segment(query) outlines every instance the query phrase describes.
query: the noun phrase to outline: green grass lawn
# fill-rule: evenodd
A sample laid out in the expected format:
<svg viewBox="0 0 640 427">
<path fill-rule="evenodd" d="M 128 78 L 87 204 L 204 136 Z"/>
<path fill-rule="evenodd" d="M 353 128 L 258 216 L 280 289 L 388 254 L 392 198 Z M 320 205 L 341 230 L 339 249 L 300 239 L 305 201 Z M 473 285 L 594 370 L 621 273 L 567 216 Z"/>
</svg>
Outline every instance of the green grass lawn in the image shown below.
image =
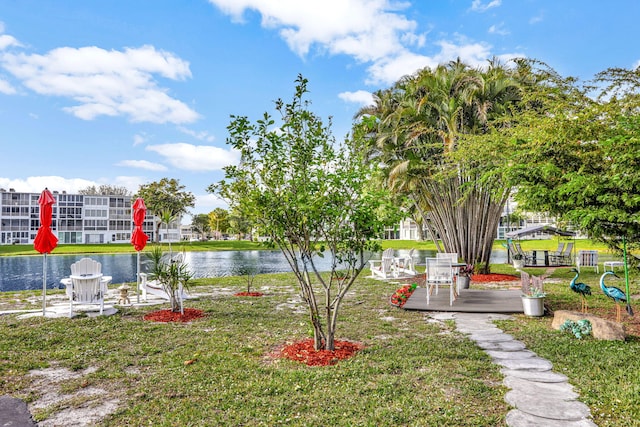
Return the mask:
<svg viewBox="0 0 640 427">
<path fill-rule="evenodd" d="M 158 308 L 122 309 L 114 316 L 99 318 L 49 319 L 35 318 L 19 320 L 13 315 L 0 316 L 0 394 L 9 394 L 34 402 L 41 392 L 28 389 L 31 369 L 55 366 L 77 371 L 91 367 L 98 369 L 84 378 L 67 381 L 60 385 L 68 394 L 89 387 L 104 389 L 103 398 L 117 396 L 120 400 L 119 410 L 105 419 L 100 425 L 207 426 L 218 425 L 359 426 L 443 426 L 503 426 L 507 408 L 498 368 L 490 363 L 488 356 L 470 341 L 451 331 L 451 325 L 428 324 L 422 314 L 398 309 L 387 303 L 394 286 L 363 278 L 346 300 L 340 316 L 338 338 L 362 342 L 367 347 L 354 357 L 329 367 L 308 367 L 292 361 L 269 358 L 268 354 L 283 344 L 309 337 L 310 327 L 306 314 L 294 300 L 297 292 L 290 274 L 258 275 L 253 288 L 267 293 L 259 298 L 232 297 L 231 292 L 246 290 L 246 280 L 240 277 L 199 280 L 194 292 L 227 288 L 227 295 L 211 296 L 188 302 L 187 307 L 205 310 L 206 317 L 189 324 L 160 324 L 143 321 L 143 314 Z M 70 399 L 57 402 L 57 410 L 83 404 L 83 399 Z M 35 412 L 36 419 L 42 421 L 53 413 L 50 409 Z M 195 363 L 185 366 L 184 362 L 195 354 L 200 353 Z"/>
<path fill-rule="evenodd" d="M 173 250 L 200 251 L 241 250 L 250 250 L 271 249 L 260 243 L 243 240 L 220 240 L 218 241 L 190 242 L 185 241 L 170 244 Z M 131 244 L 125 243 L 111 243 L 107 244 L 60 244 L 54 249 L 53 254 L 83 254 L 106 253 L 133 253 L 136 251 Z M 40 255 L 35 250 L 32 244 L 28 245 L 0 245 L 0 256 L 7 255 Z M 169 248 L 169 243 L 163 243 L 162 246 L 167 252 Z M 149 242 L 147 247 L 154 243 Z"/>
<path fill-rule="evenodd" d="M 112 317 L 61 319 L 18 319 L 13 315 L 0 316 L 0 392 L 35 402 L 44 390 L 31 389 L 30 370 L 46 367 L 64 367 L 76 372 L 89 368 L 96 369 L 82 378 L 63 381 L 59 386 L 67 395 L 90 388 L 102 389 L 100 399 L 119 398 L 118 410 L 101 421 L 100 425 L 207 426 L 211 425 L 364 426 L 505 426 L 504 417 L 509 410 L 498 367 L 474 343 L 454 331 L 452 323 L 439 324 L 426 321 L 423 313 L 402 311 L 387 302 L 396 286 L 360 277 L 341 310 L 337 338 L 365 343 L 365 349 L 352 358 L 330 367 L 308 367 L 295 362 L 268 357 L 278 346 L 309 337 L 310 329 L 304 307 L 295 302 L 297 290 L 291 274 L 258 275 L 251 290 L 262 290 L 266 296 L 258 298 L 238 298 L 231 293 L 246 290 L 246 277 L 195 280 L 192 292 L 206 292 L 206 296 L 188 302 L 186 307 L 203 309 L 207 316 L 190 324 L 161 324 L 144 321 L 142 315 L 159 307 L 125 308 Z M 637 404 L 640 384 L 640 368 L 636 360 L 640 352 L 640 340 L 635 336 L 624 342 L 603 342 L 588 338 L 580 340 L 550 328 L 551 318 L 528 318 L 516 315 L 513 321 L 501 321 L 499 326 L 525 342 L 529 348 L 553 362 L 555 370 L 568 376 L 582 400 L 590 406 L 598 426 L 640 426 L 640 410 Z M 579 298 L 568 289 L 569 269 L 557 269 L 552 278 L 560 281 L 546 285 L 547 303 L 552 309 L 579 309 Z M 41 421 L 61 410 L 86 404 L 88 397 L 62 397 L 52 408 L 35 411 L 35 418 Z M 589 304 L 593 311 L 613 312 L 613 305 L 595 290 Z M 0 307 L 21 296 L 22 292 L 0 294 Z M 596 273 L 584 273 L 585 282 L 597 280 Z M 510 266 L 496 266 L 495 271 L 514 272 Z M 195 364 L 183 364 L 199 352 Z"/>
<path fill-rule="evenodd" d="M 200 251 L 273 249 L 268 247 L 261 243 L 243 240 L 221 240 L 217 241 L 193 242 L 185 241 L 171 244 L 173 250 Z M 81 254 L 104 253 L 135 253 L 133 246 L 127 243 L 110 243 L 108 244 L 60 244 L 54 249 L 53 254 Z M 435 244 L 430 241 L 394 240 L 383 240 L 382 245 L 383 249 L 390 248 L 401 249 L 436 250 Z M 521 240 L 522 250 L 545 250 L 556 250 L 558 239 L 549 239 L 545 240 Z M 7 255 L 38 255 L 31 244 L 29 245 L 0 245 L 0 256 Z M 597 249 L 603 252 L 608 252 L 604 246 L 585 239 L 579 239 L 574 241 L 577 250 Z M 504 240 L 496 240 L 493 246 L 494 250 L 505 250 Z M 168 251 L 169 245 L 166 243 L 161 245 Z"/>
<path fill-rule="evenodd" d="M 473 342 L 455 332 L 452 323 L 428 323 L 423 313 L 404 311 L 391 306 L 388 301 L 396 286 L 360 277 L 341 310 L 337 338 L 362 342 L 366 348 L 351 359 L 330 367 L 310 367 L 268 355 L 283 344 L 309 337 L 310 327 L 304 307 L 295 302 L 298 291 L 291 274 L 258 275 L 251 290 L 261 290 L 267 295 L 259 298 L 237 298 L 231 293 L 246 290 L 246 277 L 232 277 L 194 280 L 194 292 L 206 292 L 206 296 L 188 302 L 187 307 L 203 309 L 207 316 L 190 324 L 158 324 L 142 320 L 144 314 L 160 307 L 123 308 L 114 316 L 98 318 L 50 319 L 33 318 L 18 320 L 15 315 L 0 315 L 0 391 L 35 403 L 46 390 L 34 386 L 30 370 L 58 366 L 78 373 L 87 368 L 96 369 L 82 377 L 65 380 L 56 386 L 62 394 L 51 407 L 34 411 L 35 420 L 42 421 L 62 410 L 95 404 L 90 396 L 75 393 L 99 388 L 98 400 L 117 399 L 118 409 L 103 419 L 98 425 L 208 426 L 212 425 L 363 426 L 505 426 L 504 417 L 509 410 L 499 369 Z M 623 342 L 604 342 L 588 338 L 580 340 L 550 328 L 552 317 L 530 318 L 515 315 L 514 320 L 500 322 L 499 326 L 526 343 L 527 347 L 553 363 L 555 371 L 566 374 L 583 402 L 590 406 L 597 426 L 640 426 L 640 364 L 640 338 L 634 335 Z M 573 275 L 568 268 L 558 268 L 545 284 L 548 308 L 578 310 L 581 301 L 567 286 Z M 612 315 L 615 305 L 601 294 L 597 284 L 599 274 L 585 268 L 580 279 L 592 286 L 593 294 L 589 301 L 590 313 Z M 27 299 L 40 293 L 35 291 L 0 293 L 0 310 L 16 304 L 41 306 Z M 515 273 L 510 265 L 493 265 L 492 272 Z M 638 276 L 634 270 L 631 276 L 632 295 L 639 293 Z M 533 241 L 538 249 L 555 248 L 555 241 Z M 398 248 L 431 249 L 412 242 L 399 242 Z M 241 242 L 201 242 L 209 250 L 221 243 L 240 246 Z M 199 352 L 195 364 L 183 364 Z M 585 244 L 575 243 L 579 249 L 596 248 Z M 532 274 L 541 275 L 541 269 L 526 269 Z M 101 245 L 110 249 L 131 245 Z M 72 245 L 79 250 L 86 245 Z"/>
</svg>

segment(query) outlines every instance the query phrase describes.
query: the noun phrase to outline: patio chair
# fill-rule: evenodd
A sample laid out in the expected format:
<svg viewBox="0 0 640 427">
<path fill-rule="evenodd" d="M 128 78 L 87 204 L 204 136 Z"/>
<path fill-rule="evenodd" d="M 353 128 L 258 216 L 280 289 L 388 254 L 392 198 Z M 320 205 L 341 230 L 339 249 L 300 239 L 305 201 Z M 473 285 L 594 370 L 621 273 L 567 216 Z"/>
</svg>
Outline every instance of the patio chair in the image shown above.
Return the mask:
<svg viewBox="0 0 640 427">
<path fill-rule="evenodd" d="M 458 261 L 458 255 L 457 253 L 439 252 L 436 255 L 436 259 L 450 259 L 452 263 L 457 263 Z"/>
<path fill-rule="evenodd" d="M 415 269 L 414 254 L 415 256 L 415 248 L 412 248 L 407 256 L 399 257 L 395 257 L 395 265 L 393 266 L 397 271 L 397 275 L 404 274 L 412 276 L 417 275 L 417 271 Z"/>
<path fill-rule="evenodd" d="M 549 252 L 549 256 L 561 256 L 564 250 L 565 243 L 564 242 L 560 242 L 556 250 L 552 252 Z"/>
<path fill-rule="evenodd" d="M 427 301 L 427 306 L 430 302 L 430 297 L 435 287 L 437 296 L 439 286 L 449 286 L 449 295 L 450 305 L 452 305 L 457 295 L 454 288 L 454 284 L 452 263 L 450 258 L 426 258 L 426 271 Z"/>
<path fill-rule="evenodd" d="M 576 266 L 579 273 L 581 268 L 582 267 L 594 267 L 595 272 L 599 274 L 598 257 L 598 250 L 580 250 L 576 259 Z"/>
<path fill-rule="evenodd" d="M 572 259 L 573 242 L 568 242 L 565 247 L 563 252 L 559 255 L 549 256 L 552 264 L 558 266 L 569 266 L 573 264 Z"/>
<path fill-rule="evenodd" d="M 392 248 L 384 250 L 383 252 L 381 260 L 369 260 L 371 273 L 371 277 L 375 278 L 379 278 L 384 280 L 397 277 L 397 270 L 395 265 L 396 261 L 394 257 L 394 252 Z"/>
<path fill-rule="evenodd" d="M 60 281 L 66 286 L 66 293 L 69 298 L 70 308 L 69 317 L 73 317 L 73 305 L 78 304 L 89 305 L 94 304 L 100 306 L 100 314 L 103 314 L 104 308 L 104 299 L 108 289 L 108 285 L 111 281 L 112 277 L 103 275 L 101 271 L 101 263 L 89 258 L 83 258 L 71 265 L 71 273 L 70 277 Z"/>
</svg>

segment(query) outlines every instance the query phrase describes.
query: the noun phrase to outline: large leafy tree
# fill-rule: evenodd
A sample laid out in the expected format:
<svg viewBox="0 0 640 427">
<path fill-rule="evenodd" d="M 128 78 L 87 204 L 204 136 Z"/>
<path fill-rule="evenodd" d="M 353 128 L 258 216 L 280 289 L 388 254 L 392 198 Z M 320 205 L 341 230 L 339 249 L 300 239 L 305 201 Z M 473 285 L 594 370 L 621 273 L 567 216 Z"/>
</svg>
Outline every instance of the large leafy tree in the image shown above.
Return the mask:
<svg viewBox="0 0 640 427">
<path fill-rule="evenodd" d="M 616 249 L 621 250 L 623 237 L 632 249 L 640 243 L 640 70 L 610 69 L 598 74 L 594 80 L 585 85 L 570 77 L 562 77 L 542 64 L 531 74 L 547 76 L 548 84 L 529 88 L 520 120 L 520 125 L 509 130 L 519 157 L 512 169 L 514 182 L 519 188 L 517 195 L 520 204 L 530 210 L 547 211 Z"/>
<path fill-rule="evenodd" d="M 386 219 L 396 220 L 382 214 L 380 207 L 385 199 L 382 192 L 367 190 L 366 185 L 370 171 L 355 149 L 355 141 L 349 141 L 340 147 L 331 135 L 330 124 L 326 126 L 319 117 L 308 109 L 308 102 L 303 98 L 307 92 L 307 80 L 300 75 L 296 81 L 295 94 L 291 102 L 275 101 L 275 107 L 280 116 L 278 123 L 268 112 L 254 124 L 245 117 L 233 116 L 228 128 L 230 135 L 226 142 L 242 153 L 240 165 L 226 167 L 226 179 L 209 187 L 209 191 L 216 193 L 228 202 L 231 209 L 250 221 L 261 235 L 268 236 L 280 249 L 286 258 L 299 284 L 302 297 L 307 304 L 314 333 L 315 348 L 333 350 L 339 310 L 344 297 L 367 262 L 366 250 L 370 247 L 370 240 L 381 235 Z M 322 255 L 331 257 L 331 272 L 322 274 L 316 267 L 316 257 Z"/>
<path fill-rule="evenodd" d="M 457 253 L 469 263 L 476 264 L 482 270 L 488 271 L 492 245 L 504 205 L 510 193 L 510 187 L 503 174 L 502 165 L 508 161 L 509 152 L 503 149 L 505 142 L 499 131 L 511 122 L 513 110 L 520 98 L 520 82 L 512 68 L 508 68 L 496 61 L 491 61 L 485 70 L 474 69 L 457 60 L 433 69 L 426 68 L 402 79 L 391 88 L 376 92 L 374 104 L 359 111 L 356 128 L 365 128 L 370 137 L 367 149 L 369 158 L 379 162 L 383 170 L 381 183 L 408 202 L 407 211 L 413 213 L 416 220 L 423 225 L 440 250 Z"/>
<path fill-rule="evenodd" d="M 211 230 L 215 231 L 216 239 L 220 239 L 221 233 L 226 233 L 229 228 L 229 215 L 228 211 L 222 208 L 216 208 L 208 214 L 209 226 Z"/>
<path fill-rule="evenodd" d="M 193 216 L 192 221 L 192 229 L 199 234 L 206 236 L 211 230 L 209 222 L 209 216 L 206 214 L 198 214 Z"/>
<path fill-rule="evenodd" d="M 155 234 L 156 242 L 159 241 L 159 232 L 162 221 L 160 217 L 161 213 L 166 217 L 170 217 L 179 218 L 188 212 L 188 208 L 195 207 L 195 197 L 191 192 L 185 191 L 185 186 L 181 185 L 177 179 L 162 178 L 160 181 L 154 182 L 140 186 L 138 191 L 133 198 L 139 197 L 143 198 L 147 207 L 155 216 Z"/>
</svg>

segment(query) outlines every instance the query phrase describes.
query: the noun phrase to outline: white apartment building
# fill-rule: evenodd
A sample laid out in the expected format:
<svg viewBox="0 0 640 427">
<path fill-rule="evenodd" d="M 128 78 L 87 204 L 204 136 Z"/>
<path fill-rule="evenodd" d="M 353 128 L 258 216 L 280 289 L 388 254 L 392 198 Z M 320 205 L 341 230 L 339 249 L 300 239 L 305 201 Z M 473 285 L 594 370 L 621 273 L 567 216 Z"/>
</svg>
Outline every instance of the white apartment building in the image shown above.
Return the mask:
<svg viewBox="0 0 640 427">
<path fill-rule="evenodd" d="M 59 244 L 84 243 L 94 244 L 103 243 L 129 243 L 133 229 L 132 212 L 132 201 L 130 196 L 112 196 L 69 194 L 63 192 L 51 191 L 56 201 L 53 207 L 52 230 L 59 240 Z M 0 189 L 0 244 L 32 244 L 40 224 L 39 216 L 40 208 L 38 201 L 40 193 L 22 193 L 9 190 Z M 180 236 L 179 220 L 167 226 L 162 226 L 160 232 L 160 241 L 178 241 Z M 142 228 L 149 237 L 149 241 L 154 241 L 155 230 L 154 223 L 157 219 L 148 211 Z"/>
<path fill-rule="evenodd" d="M 510 198 L 505 205 L 497 230 L 496 238 L 502 240 L 506 239 L 506 233 L 518 230 L 522 228 L 538 225 L 556 225 L 556 221 L 546 213 L 528 213 L 520 214 L 517 218 L 513 215 L 517 207 L 517 203 Z M 419 239 L 418 224 L 410 218 L 408 218 L 399 222 L 397 227 L 386 228 L 384 234 L 384 239 L 415 240 Z M 526 238 L 539 238 L 548 236 L 540 236 L 534 235 Z M 425 239 L 430 238 L 425 230 L 423 235 Z"/>
</svg>

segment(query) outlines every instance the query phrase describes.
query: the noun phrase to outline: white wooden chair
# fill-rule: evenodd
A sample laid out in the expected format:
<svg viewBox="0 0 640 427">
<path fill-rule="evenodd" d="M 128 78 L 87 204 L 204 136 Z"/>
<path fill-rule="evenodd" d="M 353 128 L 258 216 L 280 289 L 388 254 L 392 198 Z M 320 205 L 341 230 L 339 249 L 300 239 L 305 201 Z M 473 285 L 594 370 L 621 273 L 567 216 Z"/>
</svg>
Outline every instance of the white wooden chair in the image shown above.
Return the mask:
<svg viewBox="0 0 640 427">
<path fill-rule="evenodd" d="M 436 259 L 450 259 L 452 263 L 457 263 L 458 261 L 458 255 L 457 253 L 439 252 L 436 255 Z"/>
<path fill-rule="evenodd" d="M 436 255 L 436 259 L 450 259 L 453 264 L 458 263 L 458 253 L 438 252 Z M 459 274 L 459 267 L 452 267 L 453 271 L 453 275 L 455 279 L 456 285 L 456 295 L 460 293 Z"/>
<path fill-rule="evenodd" d="M 394 250 L 391 248 L 384 250 L 380 260 L 369 260 L 371 273 L 371 277 L 376 278 L 384 279 L 384 280 L 397 277 L 396 261 L 394 257 Z"/>
<path fill-rule="evenodd" d="M 73 304 L 95 304 L 100 306 L 100 314 L 103 314 L 104 308 L 104 299 L 108 289 L 108 284 L 112 281 L 112 276 L 104 276 L 101 271 L 101 263 L 89 258 L 83 258 L 71 265 L 71 276 L 60 281 L 66 285 L 66 293 L 69 298 L 70 308 L 69 317 L 73 317 Z"/>
<path fill-rule="evenodd" d="M 415 252 L 415 248 L 412 248 L 406 256 L 400 257 L 395 257 L 395 264 L 394 268 L 396 268 L 398 275 L 400 274 L 414 276 L 418 273 L 415 269 L 415 263 L 414 258 Z"/>
<path fill-rule="evenodd" d="M 577 257 L 576 262 L 576 266 L 579 273 L 581 268 L 582 267 L 594 267 L 595 272 L 599 274 L 598 257 L 598 250 L 580 250 Z"/>
<path fill-rule="evenodd" d="M 426 258 L 426 275 L 427 297 L 427 306 L 430 302 L 430 297 L 435 287 L 437 296 L 439 286 L 449 286 L 450 293 L 449 297 L 451 306 L 456 298 L 456 293 L 454 287 L 453 271 L 451 258 Z"/>
</svg>

